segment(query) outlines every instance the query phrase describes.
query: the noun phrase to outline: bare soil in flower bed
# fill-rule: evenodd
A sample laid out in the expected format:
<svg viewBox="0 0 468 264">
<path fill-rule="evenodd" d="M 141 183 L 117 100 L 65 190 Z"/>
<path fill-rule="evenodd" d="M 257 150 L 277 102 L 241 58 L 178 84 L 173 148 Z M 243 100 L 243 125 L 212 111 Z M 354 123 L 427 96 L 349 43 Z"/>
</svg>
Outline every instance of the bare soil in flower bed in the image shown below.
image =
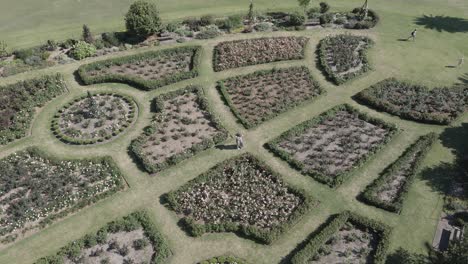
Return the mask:
<svg viewBox="0 0 468 264">
<path fill-rule="evenodd" d="M 187 157 L 196 152 L 212 146 L 216 143 L 219 143 L 227 137 L 227 133 L 222 127 L 217 119 L 212 115 L 207 102 L 202 93 L 202 90 L 196 87 L 189 87 L 189 88 L 164 95 L 156 98 L 154 104 L 157 112 L 151 126 L 145 128 L 145 133 L 132 143 L 132 151 L 143 164 L 146 170 L 150 172 L 156 172 Z"/>
<path fill-rule="evenodd" d="M 103 93 L 99 94 L 89 94 L 76 99 L 67 105 L 56 114 L 52 124 L 52 129 L 55 135 L 63 141 L 72 144 L 92 144 L 109 141 L 113 139 L 133 124 L 136 119 L 136 112 L 137 114 L 136 104 L 130 97 L 112 93 Z"/>
<path fill-rule="evenodd" d="M 337 84 L 341 84 L 364 73 L 370 69 L 369 63 L 367 57 L 366 50 L 374 43 L 371 39 L 361 36 L 356 36 L 345 34 L 340 34 L 342 35 L 331 36 L 321 40 L 319 46 L 319 55 L 321 67 L 322 67 L 327 75 L 327 77 Z"/>
<path fill-rule="evenodd" d="M 371 154 L 375 152 L 390 139 L 397 129 L 394 126 L 386 124 L 379 120 L 371 118 L 358 112 L 346 104 L 334 108 L 309 121 L 299 125 L 268 144 L 268 147 L 281 157 L 305 173 L 311 175 L 318 180 L 329 185 L 334 186 L 341 183 L 346 174 L 362 164 Z"/>
<path fill-rule="evenodd" d="M 0 161 L 0 206 L 1 210 L 0 231 L 0 238 L 5 241 L 12 241 L 19 235 L 24 232 L 42 227 L 55 218 L 62 217 L 74 210 L 87 205 L 124 187 L 120 172 L 110 158 L 79 160 L 61 160 L 49 157 L 34 148 L 8 156 Z"/>
<path fill-rule="evenodd" d="M 54 255 L 43 258 L 37 261 L 36 264 L 54 264 L 58 263 L 69 264 L 76 263 L 99 264 L 105 263 L 114 264 L 130 264 L 134 263 L 143 264 L 160 264 L 167 263 L 167 259 L 171 254 L 166 241 L 157 230 L 145 211 L 136 212 L 125 217 L 109 223 L 94 234 L 89 234 L 78 240 L 74 241 L 62 248 L 59 252 Z"/>
<path fill-rule="evenodd" d="M 246 128 L 250 128 L 270 119 L 296 105 L 324 93 L 324 91 L 312 77 L 309 71 L 306 67 L 295 67 L 291 68 L 267 70 L 268 71 L 260 71 L 250 74 L 231 78 L 226 80 L 220 81 L 218 86 L 223 96 L 233 112 Z"/>
<path fill-rule="evenodd" d="M 240 40 L 219 43 L 215 48 L 214 53 L 214 70 L 219 71 L 252 65 L 268 63 L 278 61 L 304 59 L 304 49 L 308 41 L 308 39 L 304 37 L 275 37 L 273 38 L 264 38 Z"/>
<path fill-rule="evenodd" d="M 197 236 L 207 232 L 238 232 L 263 242 L 269 243 L 292 224 L 309 209 L 313 200 L 300 191 L 287 186 L 277 174 L 250 154 L 245 154 L 240 156 L 224 161 L 185 185 L 176 191 L 169 193 L 165 198 L 168 202 L 170 208 L 184 217 L 185 224 L 191 234 Z"/>
<path fill-rule="evenodd" d="M 467 110 L 468 102 L 468 88 L 464 87 L 440 88 L 430 89 L 427 87 L 397 80 L 393 78 L 389 78 L 374 85 L 362 91 L 355 96 L 356 100 L 372 107 L 403 118 L 420 122 L 440 124 L 448 124 L 454 120 Z"/>
</svg>

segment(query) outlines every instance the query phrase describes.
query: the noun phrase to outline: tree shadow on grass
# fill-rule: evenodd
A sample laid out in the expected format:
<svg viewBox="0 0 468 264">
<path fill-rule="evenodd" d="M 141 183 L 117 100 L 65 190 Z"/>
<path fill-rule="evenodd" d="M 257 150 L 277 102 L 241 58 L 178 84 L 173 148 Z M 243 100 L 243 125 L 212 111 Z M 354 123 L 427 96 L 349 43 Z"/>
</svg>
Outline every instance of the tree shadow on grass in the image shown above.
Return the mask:
<svg viewBox="0 0 468 264">
<path fill-rule="evenodd" d="M 459 82 L 459 85 L 464 86 L 468 86 L 468 73 L 467 73 L 462 76 L 458 78 Z"/>
<path fill-rule="evenodd" d="M 453 17 L 440 15 L 436 16 L 430 15 L 424 15 L 415 19 L 415 23 L 418 25 L 423 26 L 428 29 L 436 30 L 440 32 L 445 31 L 451 33 L 464 32 L 468 32 L 468 20 L 463 18 Z"/>
</svg>

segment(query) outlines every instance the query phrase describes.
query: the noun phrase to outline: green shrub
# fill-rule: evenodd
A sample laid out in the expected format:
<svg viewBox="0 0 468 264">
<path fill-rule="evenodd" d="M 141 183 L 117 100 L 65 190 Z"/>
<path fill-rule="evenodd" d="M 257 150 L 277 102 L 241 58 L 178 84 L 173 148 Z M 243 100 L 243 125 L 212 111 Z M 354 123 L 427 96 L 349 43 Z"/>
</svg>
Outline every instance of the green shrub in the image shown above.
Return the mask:
<svg viewBox="0 0 468 264">
<path fill-rule="evenodd" d="M 228 17 L 223 21 L 222 28 L 230 32 L 234 29 L 243 26 L 243 20 L 242 16 L 238 15 L 232 15 Z"/>
<path fill-rule="evenodd" d="M 94 38 L 89 27 L 87 25 L 83 25 L 83 28 L 82 37 L 85 42 L 90 44 L 94 43 Z"/>
<path fill-rule="evenodd" d="M 208 28 L 198 33 L 195 37 L 197 39 L 211 39 L 216 37 L 222 34 L 221 33 L 217 28 L 215 28 L 211 27 L 213 28 Z"/>
<path fill-rule="evenodd" d="M 131 5 L 129 10 L 125 16 L 125 20 L 126 28 L 129 33 L 138 37 L 146 37 L 153 34 L 160 32 L 161 26 L 161 20 L 159 16 L 159 12 L 157 6 L 153 3 L 148 2 L 146 1 L 138 0 Z"/>
<path fill-rule="evenodd" d="M 272 29 L 272 25 L 270 23 L 266 22 L 263 22 L 256 24 L 254 27 L 255 30 L 261 32 L 271 31 Z"/>
<path fill-rule="evenodd" d="M 310 8 L 307 12 L 307 17 L 311 19 L 315 19 L 320 17 L 321 13 L 320 14 L 320 9 L 316 7 L 312 8 Z"/>
<path fill-rule="evenodd" d="M 289 14 L 289 25 L 292 26 L 300 26 L 304 24 L 305 22 L 305 16 L 297 12 Z"/>
<path fill-rule="evenodd" d="M 211 15 L 205 15 L 200 18 L 200 26 L 204 26 L 213 25 L 215 22 L 215 20 L 213 16 Z"/>
<path fill-rule="evenodd" d="M 6 42 L 4 41 L 0 41 L 0 57 L 5 57 L 9 55 L 8 48 L 8 46 Z"/>
<path fill-rule="evenodd" d="M 320 24 L 325 25 L 323 24 L 328 24 L 333 22 L 333 17 L 334 15 L 330 13 L 326 13 L 320 16 Z"/>
<path fill-rule="evenodd" d="M 328 12 L 330 8 L 330 5 L 326 2 L 320 2 L 320 13 L 322 13 L 323 14 Z"/>
<path fill-rule="evenodd" d="M 73 49 L 71 50 L 70 55 L 73 58 L 77 60 L 81 60 L 90 57 L 94 56 L 96 53 L 96 47 L 92 44 L 90 44 L 84 41 L 79 41 L 78 43 L 74 45 Z"/>
</svg>

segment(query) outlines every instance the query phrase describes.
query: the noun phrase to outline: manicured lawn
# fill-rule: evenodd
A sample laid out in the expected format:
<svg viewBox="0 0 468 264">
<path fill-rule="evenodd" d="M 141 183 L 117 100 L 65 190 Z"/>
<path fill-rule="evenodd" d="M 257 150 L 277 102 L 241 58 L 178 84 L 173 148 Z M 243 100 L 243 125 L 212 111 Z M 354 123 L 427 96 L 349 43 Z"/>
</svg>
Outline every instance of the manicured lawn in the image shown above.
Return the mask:
<svg viewBox="0 0 468 264">
<path fill-rule="evenodd" d="M 468 55 L 468 20 L 456 20 L 456 28 L 451 18 L 437 18 L 439 15 L 457 18 L 468 17 L 468 3 L 464 0 L 443 1 L 435 0 L 415 0 L 409 5 L 406 0 L 374 0 L 371 5 L 381 16 L 381 23 L 373 30 L 350 33 L 366 35 L 376 42 L 368 54 L 373 70 L 338 87 L 327 81 L 316 65 L 315 49 L 320 39 L 331 34 L 347 32 L 329 29 L 295 32 L 281 32 L 240 35 L 229 35 L 212 40 L 191 42 L 177 46 L 202 45 L 199 77 L 146 92 L 123 84 L 78 85 L 73 75 L 78 66 L 91 60 L 0 79 L 0 86 L 27 78 L 61 72 L 65 77 L 70 92 L 55 99 L 39 110 L 32 127 L 32 135 L 0 148 L 0 159 L 29 146 L 35 146 L 61 159 L 109 155 L 114 159 L 128 183 L 129 188 L 53 224 L 40 232 L 0 249 L 0 263 L 31 263 L 40 258 L 54 253 L 66 244 L 98 229 L 110 221 L 140 209 L 146 209 L 155 225 L 167 239 L 174 254 L 169 263 L 193 263 L 216 256 L 233 254 L 248 261 L 260 263 L 278 263 L 332 214 L 349 210 L 386 224 L 393 228 L 390 240 L 390 253 L 399 247 L 421 253 L 425 253 L 425 244 L 431 242 L 442 206 L 442 196 L 428 184 L 429 179 L 434 178 L 437 172 L 431 171 L 414 181 L 399 215 L 360 203 L 356 198 L 363 189 L 379 176 L 380 172 L 399 157 L 408 146 L 420 136 L 432 132 L 440 133 L 448 127 L 416 123 L 371 109 L 356 102 L 350 98 L 360 91 L 386 78 L 393 77 L 433 87 L 451 85 L 468 71 L 468 65 L 455 69 L 444 67 L 455 64 L 461 53 Z M 215 165 L 244 151 L 250 152 L 281 175 L 288 186 L 299 187 L 320 200 L 320 204 L 308 213 L 288 232 L 268 246 L 227 233 L 206 234 L 197 238 L 189 237 L 177 224 L 179 217 L 160 203 L 160 195 L 177 189 Z M 346 103 L 360 111 L 398 126 L 403 131 L 337 189 L 331 189 L 300 173 L 265 149 L 262 145 L 293 127 L 320 114 L 325 110 Z M 152 120 L 151 99 L 159 95 L 185 88 L 190 84 L 202 87 L 211 107 L 231 135 L 239 131 L 244 134 L 245 150 L 240 151 L 211 148 L 151 177 L 140 169 L 128 154 L 128 146 Z M 69 0 L 56 2 L 48 0 L 23 2 L 5 0 L 0 5 L 0 37 L 15 46 L 29 46 L 51 38 L 63 38 L 80 34 L 82 23 L 87 23 L 96 31 L 113 30 L 123 27 L 122 16 L 131 1 L 75 1 Z M 216 85 L 216 81 L 274 67 L 281 68 L 296 66 L 307 66 L 313 77 L 327 92 L 320 98 L 292 109 L 247 131 L 237 120 L 222 100 Z M 117 92 L 133 97 L 138 105 L 138 117 L 132 129 L 108 143 L 91 146 L 69 146 L 59 141 L 50 130 L 50 120 L 64 103 L 89 91 L 94 92 Z M 278 62 L 213 73 L 212 50 L 219 42 L 245 38 L 256 38 L 270 36 L 310 36 L 304 60 Z M 189 15 L 246 10 L 249 1 L 216 0 L 159 1 L 164 18 L 174 19 Z M 421 166 L 424 171 L 441 163 L 453 161 L 453 153 L 437 140 Z M 254 1 L 258 7 L 275 9 L 296 6 L 296 0 L 280 1 Z M 341 9 L 363 5 L 361 1 L 336 1 L 328 2 Z M 414 23 L 425 14 L 433 14 L 435 18 L 422 18 L 437 27 L 432 29 Z M 416 42 L 404 42 L 397 39 L 406 37 L 416 26 L 419 32 Z M 139 53 L 145 50 L 160 50 L 168 46 L 119 53 L 108 57 L 114 57 Z M 467 112 L 451 125 L 455 126 L 468 122 Z M 226 144 L 234 144 L 230 138 Z"/>
</svg>

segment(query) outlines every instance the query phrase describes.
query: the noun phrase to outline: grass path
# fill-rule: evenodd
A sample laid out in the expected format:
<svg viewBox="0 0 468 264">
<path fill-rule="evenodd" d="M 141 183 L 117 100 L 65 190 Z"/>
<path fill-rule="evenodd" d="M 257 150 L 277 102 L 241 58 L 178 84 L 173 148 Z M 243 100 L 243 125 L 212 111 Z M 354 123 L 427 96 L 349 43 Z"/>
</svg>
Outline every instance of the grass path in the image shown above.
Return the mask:
<svg viewBox="0 0 468 264">
<path fill-rule="evenodd" d="M 161 88 L 154 91 L 144 92 L 122 84 L 107 84 L 82 87 L 74 80 L 73 73 L 81 62 L 18 75 L 3 79 L 0 83 L 8 83 L 46 73 L 63 72 L 71 92 L 56 99 L 41 109 L 33 123 L 32 135 L 7 146 L 0 147 L 0 158 L 29 146 L 37 146 L 55 156 L 67 158 L 110 155 L 122 170 L 129 184 L 130 188 L 64 219 L 33 235 L 18 241 L 0 252 L 0 263 L 31 263 L 38 258 L 56 252 L 61 246 L 99 228 L 108 222 L 139 209 L 147 209 L 162 232 L 168 239 L 174 254 L 171 263 L 190 263 L 229 252 L 257 263 L 278 263 L 325 220 L 331 214 L 347 209 L 386 223 L 395 228 L 390 242 L 392 250 L 401 247 L 418 252 L 424 252 L 426 243 L 431 241 L 441 207 L 441 196 L 420 179 L 415 180 L 400 216 L 358 202 L 355 196 L 377 177 L 380 171 L 395 160 L 405 149 L 421 135 L 433 131 L 439 133 L 446 127 L 420 124 L 369 109 L 354 102 L 350 97 L 372 84 L 390 76 L 411 80 L 432 86 L 453 84 L 463 72 L 468 72 L 468 67 L 454 70 L 443 68 L 460 50 L 468 53 L 468 47 L 458 41 L 468 41 L 466 34 L 424 30 L 420 40 L 415 43 L 399 42 L 395 40 L 406 23 L 410 24 L 413 18 L 410 11 L 396 11 L 387 6 L 383 7 L 379 4 L 383 21 L 375 30 L 351 33 L 368 35 L 377 42 L 370 54 L 374 70 L 347 84 L 338 87 L 326 81 L 316 66 L 315 48 L 319 40 L 329 34 L 338 31 L 327 30 L 296 32 L 281 32 L 250 35 L 231 35 L 212 40 L 192 42 L 180 45 L 203 44 L 201 75 L 197 78 Z M 291 230 L 269 246 L 261 245 L 231 234 L 208 234 L 198 238 L 188 237 L 177 225 L 178 219 L 175 214 L 161 205 L 158 198 L 163 194 L 177 188 L 218 163 L 240 153 L 234 150 L 210 149 L 154 176 L 142 172 L 127 154 L 127 149 L 132 139 L 138 136 L 151 119 L 150 101 L 157 95 L 182 88 L 192 83 L 202 86 L 214 110 L 231 134 L 241 130 L 245 135 L 246 151 L 250 152 L 266 162 L 282 175 L 287 183 L 303 188 L 321 201 L 320 205 L 309 213 Z M 347 102 L 362 111 L 399 126 L 403 130 L 393 141 L 337 189 L 331 189 L 297 172 L 263 148 L 263 144 L 297 124 L 311 118 L 332 107 Z M 247 131 L 239 124 L 221 99 L 215 85 L 216 80 L 261 69 L 284 66 L 305 65 L 310 68 L 313 76 L 326 90 L 327 94 L 314 101 L 295 108 L 251 130 Z M 111 143 L 95 146 L 68 146 L 58 141 L 49 130 L 50 120 L 56 110 L 70 99 L 88 91 L 110 91 L 115 90 L 133 97 L 139 106 L 139 115 L 135 125 Z M 219 42 L 224 40 L 275 35 L 302 35 L 310 37 L 305 60 L 273 63 L 214 73 L 211 64 L 213 47 Z M 451 162 L 453 157 L 449 150 L 437 142 L 425 160 L 424 166 L 429 167 L 444 161 Z M 468 121 L 468 113 L 453 125 Z M 129 55 L 143 50 L 124 52 Z M 400 0 L 393 5 L 402 5 Z M 439 8 L 438 3 L 430 8 Z M 121 54 L 107 56 L 112 58 Z"/>
</svg>

